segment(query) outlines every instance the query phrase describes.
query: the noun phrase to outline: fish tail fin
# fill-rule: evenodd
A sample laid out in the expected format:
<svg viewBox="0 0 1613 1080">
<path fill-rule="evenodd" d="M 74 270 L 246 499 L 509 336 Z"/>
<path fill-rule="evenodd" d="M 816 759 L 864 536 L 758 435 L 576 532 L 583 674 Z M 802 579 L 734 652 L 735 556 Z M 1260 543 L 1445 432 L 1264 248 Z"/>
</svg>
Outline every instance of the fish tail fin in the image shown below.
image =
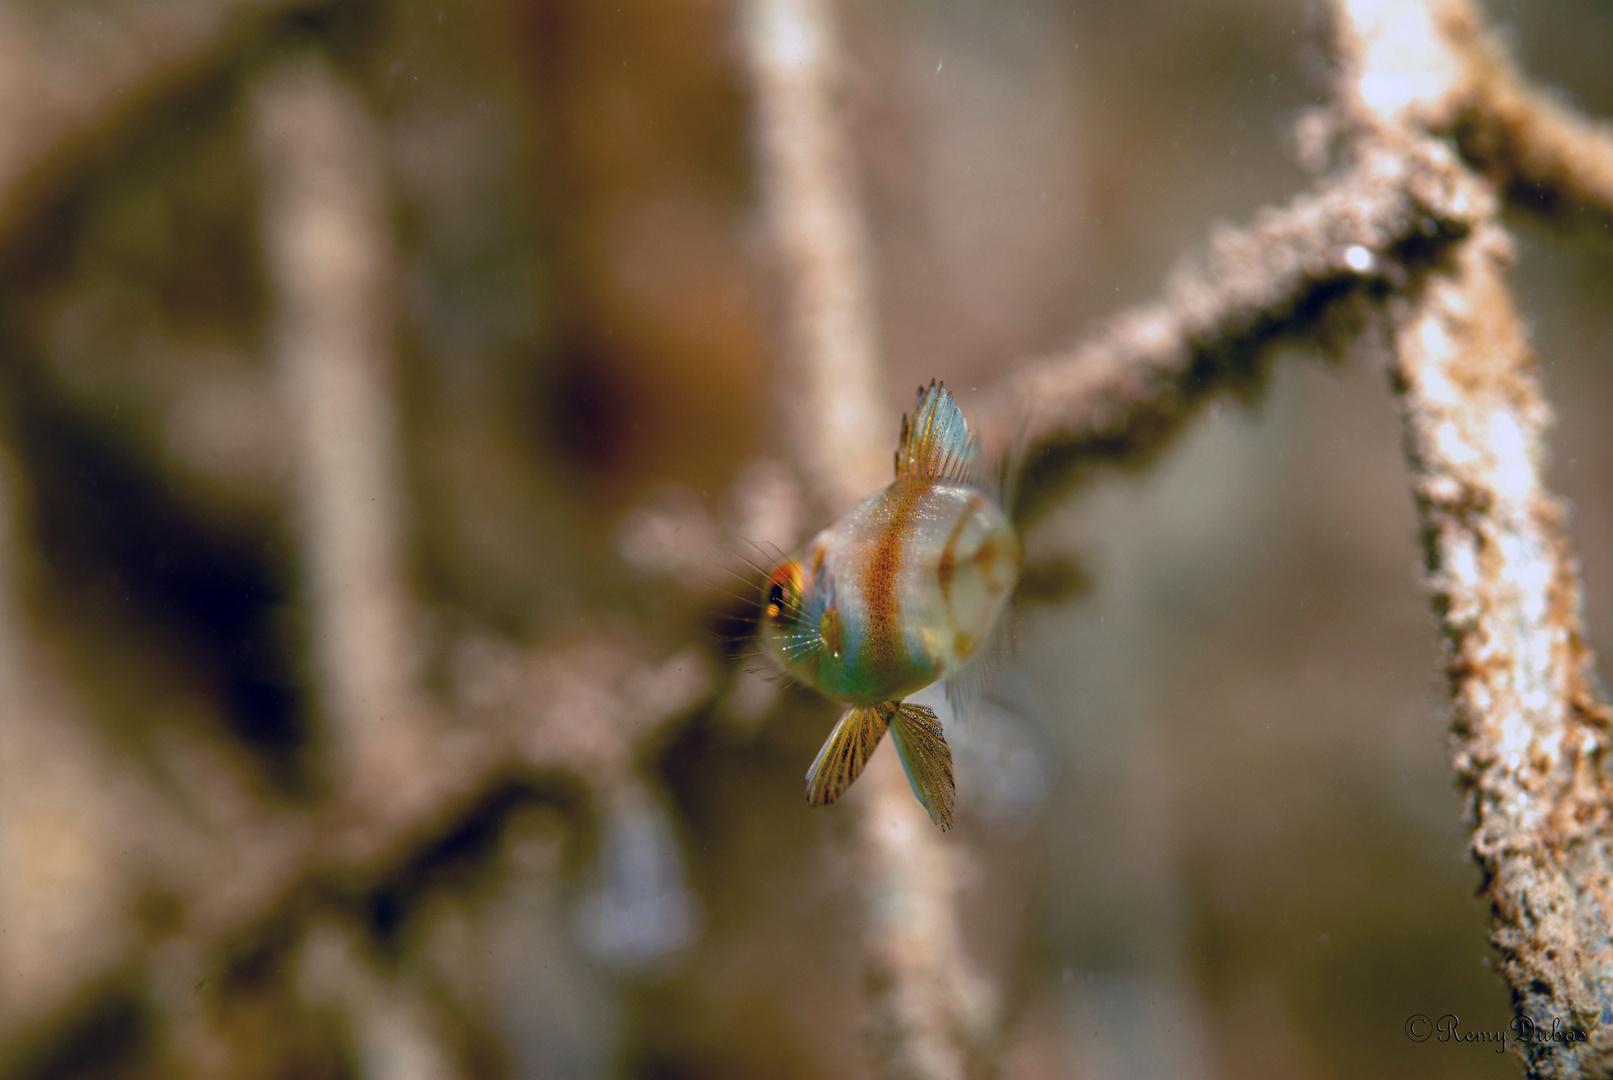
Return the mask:
<svg viewBox="0 0 1613 1080">
<path fill-rule="evenodd" d="M 814 760 L 807 774 L 807 802 L 813 806 L 826 806 L 837 800 L 857 778 L 889 725 L 893 709 L 885 704 L 868 707 L 850 707 L 842 716 Z"/>
<path fill-rule="evenodd" d="M 890 722 L 893 738 L 902 764 L 914 794 L 930 815 L 932 822 L 943 832 L 952 829 L 955 789 L 951 754 L 936 713 L 923 705 L 904 703 L 897 706 Z"/>
<path fill-rule="evenodd" d="M 979 452 L 966 420 L 943 384 L 932 380 L 928 387 L 920 387 L 911 420 L 904 414 L 895 462 L 897 478 L 910 476 L 978 485 Z"/>
</svg>

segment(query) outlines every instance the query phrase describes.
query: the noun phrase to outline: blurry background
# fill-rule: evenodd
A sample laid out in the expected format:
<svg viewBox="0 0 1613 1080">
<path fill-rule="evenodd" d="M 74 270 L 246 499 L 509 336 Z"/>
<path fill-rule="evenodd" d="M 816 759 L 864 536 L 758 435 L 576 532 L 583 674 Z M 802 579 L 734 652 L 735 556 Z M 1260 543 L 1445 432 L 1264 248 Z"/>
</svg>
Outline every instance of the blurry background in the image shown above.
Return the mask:
<svg viewBox="0 0 1613 1080">
<path fill-rule="evenodd" d="M 224 1 L 6 0 L 0 18 L 0 864 L 0 1075 L 35 1079 L 86 1076 L 866 1077 L 855 880 L 844 809 L 808 811 L 801 781 L 834 707 L 744 675 L 718 539 L 725 529 L 783 544 L 823 524 L 802 519 L 776 432 L 776 295 L 762 235 L 735 5 L 722 0 Z M 1501 1028 L 1511 1011 L 1492 962 L 1446 753 L 1435 625 L 1423 598 L 1398 422 L 1382 371 L 1292 355 L 1259 402 L 1222 402 L 1150 470 L 1089 485 L 1026 538 L 1031 559 L 1073 558 L 1089 582 L 1070 597 L 1025 608 L 996 708 L 960 739 L 962 921 L 970 954 L 1001 992 L 1008 1077 L 1515 1076 L 1510 1056 L 1405 1038 L 1408 1015 L 1458 1013 L 1465 1028 Z M 1325 89 L 1320 19 L 1307 5 L 1269 0 L 888 0 L 842 7 L 846 90 L 871 236 L 891 415 L 921 380 L 945 378 L 964 404 L 1013 360 L 1057 349 L 1107 314 L 1145 299 L 1209 230 L 1303 189 L 1288 130 Z M 390 730 L 343 734 L 343 665 L 325 612 L 341 589 L 343 498 L 307 490 L 344 433 L 397 489 L 374 550 L 394 560 L 401 608 L 374 624 L 407 640 L 422 711 L 452 730 L 549 723 L 573 738 L 439 806 L 353 880 L 288 886 L 215 955 L 218 894 L 286 855 L 287 837 L 341 801 L 350 746 L 406 744 Z M 1520 221 L 1518 282 L 1560 417 L 1552 479 L 1573 502 L 1593 632 L 1613 618 L 1613 248 L 1563 242 Z M 1613 116 L 1613 6 L 1587 0 L 1489 5 L 1531 74 L 1594 115 Z M 347 310 L 276 235 L 335 190 L 378 283 Z M 362 360 L 354 426 L 323 430 L 285 350 L 325 333 Z M 623 676 L 642 723 L 610 751 L 586 672 L 628 667 L 640 656 L 647 676 Z M 387 781 L 405 803 L 437 765 L 400 751 Z"/>
</svg>

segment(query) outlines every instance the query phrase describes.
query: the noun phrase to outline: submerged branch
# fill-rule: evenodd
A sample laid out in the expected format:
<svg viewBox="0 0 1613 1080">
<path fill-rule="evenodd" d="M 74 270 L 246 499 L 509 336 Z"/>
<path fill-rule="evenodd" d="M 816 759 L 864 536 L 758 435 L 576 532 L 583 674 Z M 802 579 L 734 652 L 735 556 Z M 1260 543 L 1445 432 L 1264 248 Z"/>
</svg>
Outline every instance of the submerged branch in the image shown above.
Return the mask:
<svg viewBox="0 0 1613 1080">
<path fill-rule="evenodd" d="M 0 236 L 26 221 L 40 196 L 60 185 L 63 172 L 90 153 L 97 135 L 109 131 L 205 70 L 260 21 L 296 5 L 294 0 L 213 0 L 209 2 L 153 3 L 142 0 L 113 3 L 32 5 L 8 5 L 0 14 L 0 79 L 7 89 L 0 110 Z M 97 32 L 87 38 L 83 29 L 92 18 Z"/>
<path fill-rule="evenodd" d="M 985 419 L 1000 442 L 1018 436 L 1026 450 L 1018 517 L 1031 521 L 1089 468 L 1144 461 L 1181 429 L 1198 405 L 1220 391 L 1257 387 L 1275 345 L 1307 341 L 1328 350 L 1390 317 L 1395 388 L 1400 396 L 1435 605 L 1447 641 L 1458 776 L 1470 799 L 1474 852 L 1493 911 L 1492 935 L 1519 1010 L 1549 1031 L 1554 1016 L 1587 1032 L 1584 1043 L 1521 1046 L 1534 1077 L 1613 1076 L 1613 782 L 1608 777 L 1609 716 L 1583 626 L 1581 587 L 1560 504 L 1542 482 L 1549 412 L 1506 279 L 1511 244 L 1497 222 L 1502 200 L 1572 223 L 1613 221 L 1613 140 L 1608 126 L 1583 119 L 1520 81 L 1471 8 L 1458 0 L 1397 4 L 1342 0 L 1335 7 L 1338 82 L 1327 123 L 1348 165 L 1309 194 L 1213 240 L 1207 268 L 1181 272 L 1158 303 L 1122 315 L 1072 353 L 1019 368 L 996 388 Z"/>
<path fill-rule="evenodd" d="M 1604 768 L 1610 741 L 1610 710 L 1599 686 L 1582 616 L 1582 589 L 1561 503 L 1544 484 L 1545 435 L 1552 418 L 1540 388 L 1539 365 L 1514 306 L 1507 278 L 1512 248 L 1484 182 L 1454 164 L 1452 178 L 1473 188 L 1484 217 L 1442 268 L 1388 302 L 1393 383 L 1399 395 L 1434 604 L 1444 634 L 1458 777 L 1469 798 L 1472 855 L 1484 872 L 1483 893 L 1491 903 L 1491 931 L 1517 1010 L 1548 1031 L 1556 1021 L 1586 1033 L 1584 1041 L 1514 1043 L 1533 1077 L 1613 1076 L 1613 784 Z M 1452 32 L 1477 20 L 1465 4 L 1442 0 L 1387 9 L 1368 0 L 1343 0 L 1336 7 L 1341 65 L 1338 97 L 1363 142 L 1401 147 L 1429 137 L 1425 126 L 1466 95 L 1463 78 L 1474 36 Z"/>
<path fill-rule="evenodd" d="M 1613 133 L 1524 84 L 1467 4 L 1339 1 L 1333 128 L 1344 163 L 1307 193 L 1213 237 L 1204 266 L 1179 271 L 1158 302 L 1122 315 L 1068 353 L 1016 366 L 991 390 L 979 419 L 993 440 L 1025 448 L 1018 517 L 1034 521 L 1091 468 L 1148 461 L 1214 393 L 1258 388 L 1272 353 L 1286 342 L 1335 350 L 1387 325 L 1437 614 L 1446 637 L 1457 757 L 1506 976 L 1527 1015 L 1571 1019 L 1592 1035 L 1586 1043 L 1528 1052 L 1537 1077 L 1613 1074 L 1613 785 L 1606 772 L 1610 713 L 1595 682 L 1562 506 L 1541 481 L 1549 414 L 1506 281 L 1510 247 L 1497 221 L 1500 202 L 1543 210 L 1559 221 L 1613 224 Z M 595 793 L 617 782 L 668 720 L 702 701 L 711 680 L 698 655 L 665 656 L 619 632 L 483 663 L 472 681 L 481 696 L 448 706 L 464 724 L 437 724 L 415 668 L 414 602 L 407 591 L 405 485 L 389 369 L 387 271 L 392 259 L 381 137 L 354 94 L 317 62 L 299 61 L 270 72 L 254 101 L 276 362 L 285 382 L 298 452 L 299 532 L 324 717 L 334 730 L 333 805 L 240 826 L 208 887 L 181 898 L 184 927 L 151 951 L 153 993 L 198 1072 L 229 1072 L 229 1049 L 212 1035 L 195 987 L 273 930 L 319 923 L 309 911 L 367 895 L 502 792 L 564 787 Z M 834 99 L 837 48 L 825 0 L 750 0 L 746 45 L 754 79 L 760 183 L 781 272 L 790 446 L 823 513 L 839 509 L 888 479 L 891 424 L 882 405 L 867 250 L 849 149 Z M 847 801 L 855 814 L 875 1051 L 888 1077 L 941 1078 L 988 1070 L 997 1019 L 990 984 L 976 975 L 960 940 L 953 848 L 933 831 L 887 750 Z M 0 231 L 17 216 L 30 180 L 52 156 L 225 38 L 232 18 L 281 5 L 239 0 L 190 8 L 175 22 L 124 4 L 126 48 L 69 95 L 0 118 Z M 0 707 L 22 700 L 25 677 L 9 480 L 0 459 Z M 313 935 L 299 955 L 332 996 L 374 996 L 348 954 Z M 407 999 L 371 1025 L 384 1034 L 416 1014 Z M 15 85 L 32 86 L 28 57 L 11 56 Z"/>
<path fill-rule="evenodd" d="M 390 268 L 393 264 L 382 137 L 356 92 L 342 84 L 325 62 L 309 56 L 285 62 L 265 78 L 254 94 L 254 127 L 263 185 L 263 227 L 274 294 L 272 348 L 287 400 L 297 464 L 298 528 L 313 626 L 314 665 L 324 713 L 334 732 L 337 786 L 366 806 L 394 802 L 427 788 L 431 764 L 423 753 L 424 712 L 413 669 L 412 604 L 405 587 L 402 549 L 405 522 L 402 450 L 392 384 Z"/>
<path fill-rule="evenodd" d="M 775 249 L 782 291 L 786 388 L 779 399 L 790 423 L 790 440 L 822 511 L 837 512 L 888 481 L 891 425 L 881 404 L 866 235 L 857 195 L 851 155 L 836 107 L 835 92 L 839 52 L 826 0 L 757 0 L 749 5 L 746 43 L 755 90 L 756 130 L 765 216 Z"/>
<path fill-rule="evenodd" d="M 1613 123 L 1585 117 L 1558 96 L 1528 85 L 1496 35 L 1485 27 L 1467 3 L 1449 3 L 1438 11 L 1444 36 L 1463 63 L 1464 79 L 1432 127 L 1452 137 L 1468 165 L 1490 179 L 1510 207 L 1532 212 L 1564 228 L 1585 227 L 1613 240 Z"/>
<path fill-rule="evenodd" d="M 1527 344 L 1506 283 L 1509 241 L 1492 225 L 1462 246 L 1452 270 L 1431 277 L 1419 298 L 1393 302 L 1394 382 L 1400 395 L 1434 602 L 1445 635 L 1457 768 L 1474 826 L 1471 851 L 1485 872 L 1484 891 L 1493 908 L 1492 936 L 1519 1009 L 1549 1031 L 1554 1017 L 1588 1032 L 1587 1043 L 1523 1046 L 1535 1077 L 1607 1076 L 1613 1068 L 1613 1028 L 1606 1022 L 1613 992 L 1613 786 L 1603 767 L 1610 746 L 1609 710 L 1599 691 L 1581 613 L 1581 585 L 1560 502 L 1543 486 L 1544 436 L 1551 413 L 1540 395 L 1537 360 Z"/>
<path fill-rule="evenodd" d="M 747 43 L 755 87 L 765 211 L 783 281 L 792 455 L 801 465 L 821 510 L 837 511 L 889 482 L 893 425 L 884 422 L 864 230 L 842 123 L 833 101 L 839 50 L 826 0 L 753 0 L 748 9 Z M 872 1008 L 871 1049 L 885 1076 L 905 1080 L 959 1078 L 993 1028 L 987 990 L 963 951 L 956 910 L 953 854 L 913 796 L 891 749 L 876 756 L 846 803 L 856 811 L 864 888 L 864 944 Z"/>
<path fill-rule="evenodd" d="M 1242 230 L 1225 230 L 1213 236 L 1206 266 L 1179 270 L 1159 301 L 1115 317 L 1097 334 L 1062 356 L 1027 363 L 1003 379 L 989 396 L 981 421 L 996 443 L 1021 442 L 1025 457 L 1015 518 L 1027 524 L 1051 507 L 1087 469 L 1144 463 L 1179 431 L 1200 405 L 1226 390 L 1259 386 L 1268 359 L 1279 345 L 1308 341 L 1333 349 L 1360 328 L 1361 302 L 1405 286 L 1472 229 L 1478 209 L 1468 190 L 1452 182 L 1449 155 L 1432 146 L 1409 153 L 1371 146 L 1348 168 L 1280 210 L 1265 210 Z"/>
</svg>

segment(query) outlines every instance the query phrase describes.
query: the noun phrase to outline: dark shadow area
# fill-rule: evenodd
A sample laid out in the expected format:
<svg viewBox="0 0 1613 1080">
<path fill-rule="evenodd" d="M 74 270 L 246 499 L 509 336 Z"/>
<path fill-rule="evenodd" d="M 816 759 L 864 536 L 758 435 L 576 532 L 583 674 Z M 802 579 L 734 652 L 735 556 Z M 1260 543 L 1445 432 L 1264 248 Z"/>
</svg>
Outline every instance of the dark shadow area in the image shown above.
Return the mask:
<svg viewBox="0 0 1613 1080">
<path fill-rule="evenodd" d="M 111 431 L 72 411 L 37 379 L 18 379 L 13 415 L 19 455 L 32 484 L 33 527 L 54 594 L 89 618 L 111 617 L 120 625 L 141 628 L 130 649 L 168 651 L 183 658 L 184 668 L 219 701 L 219 713 L 234 735 L 262 759 L 273 782 L 292 794 L 307 787 L 306 755 L 310 732 L 300 637 L 293 614 L 294 574 L 280 522 L 259 522 L 262 531 L 217 528 L 179 498 L 143 458 L 119 443 Z"/>
</svg>

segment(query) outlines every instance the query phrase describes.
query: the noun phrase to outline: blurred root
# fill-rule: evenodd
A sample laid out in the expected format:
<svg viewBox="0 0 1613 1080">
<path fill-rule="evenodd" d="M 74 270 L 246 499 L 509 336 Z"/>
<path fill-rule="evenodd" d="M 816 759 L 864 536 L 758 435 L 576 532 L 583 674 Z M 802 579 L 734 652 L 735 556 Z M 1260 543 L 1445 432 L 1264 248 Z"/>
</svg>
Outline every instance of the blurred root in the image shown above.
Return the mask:
<svg viewBox="0 0 1613 1080">
<path fill-rule="evenodd" d="M 296 5 L 293 0 L 212 0 L 204 3 L 66 3 L 46 5 L 8 5 L 0 11 L 0 83 L 5 90 L 0 107 L 0 236 L 24 224 L 43 196 L 61 183 L 63 176 L 95 153 L 94 141 L 199 74 L 268 17 Z M 93 19 L 95 33 L 84 33 Z"/>
<path fill-rule="evenodd" d="M 363 804 L 380 805 L 428 787 L 421 724 L 424 718 L 413 668 L 416 645 L 410 640 L 415 611 L 405 589 L 402 549 L 405 527 L 402 451 L 392 384 L 390 268 L 393 261 L 382 139 L 360 98 L 320 60 L 310 56 L 287 61 L 265 77 L 255 94 L 254 131 L 263 183 L 263 227 L 273 288 L 272 346 L 290 407 L 297 458 L 298 518 L 318 686 L 335 745 L 338 787 Z"/>
<path fill-rule="evenodd" d="M 756 129 L 765 212 L 783 288 L 786 371 L 783 406 L 791 421 L 789 444 L 821 511 L 836 512 L 889 482 L 895 429 L 882 408 L 866 236 L 849 152 L 835 94 L 840 51 L 827 0 L 753 0 L 746 9 L 746 42 L 755 88 Z M 963 950 L 956 911 L 953 854 L 913 796 L 891 750 L 875 757 L 849 805 L 856 808 L 864 883 L 864 947 L 871 994 L 873 1054 L 885 1076 L 907 1080 L 958 1078 L 994 1028 L 980 1003 L 989 996 Z"/>
<path fill-rule="evenodd" d="M 746 43 L 755 90 L 756 130 L 764 207 L 781 281 L 786 366 L 781 404 L 791 425 L 790 440 L 821 509 L 834 514 L 887 482 L 893 428 L 881 406 L 867 238 L 859 204 L 852 157 L 837 108 L 836 83 L 840 54 L 827 0 L 755 0 L 747 6 Z"/>
</svg>

